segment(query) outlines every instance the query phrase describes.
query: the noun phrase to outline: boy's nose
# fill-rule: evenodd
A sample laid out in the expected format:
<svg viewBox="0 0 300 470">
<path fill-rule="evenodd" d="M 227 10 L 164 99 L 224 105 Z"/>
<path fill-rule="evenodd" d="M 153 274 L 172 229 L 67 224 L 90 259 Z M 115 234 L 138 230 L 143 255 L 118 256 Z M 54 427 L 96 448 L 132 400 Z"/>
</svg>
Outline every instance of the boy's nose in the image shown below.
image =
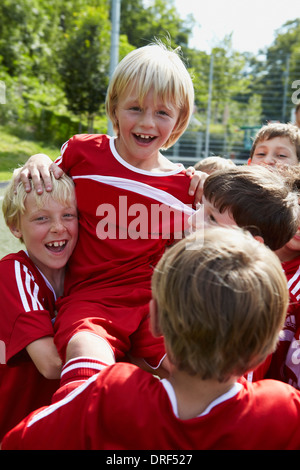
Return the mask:
<svg viewBox="0 0 300 470">
<path fill-rule="evenodd" d="M 264 161 L 264 163 L 268 165 L 274 165 L 276 164 L 276 160 L 271 153 L 269 153 L 265 156 Z"/>
<path fill-rule="evenodd" d="M 56 232 L 64 231 L 65 229 L 64 224 L 59 220 L 55 220 L 57 221 L 53 221 L 51 228 L 51 231 Z"/>
<path fill-rule="evenodd" d="M 148 110 L 143 113 L 142 114 L 141 119 L 141 123 L 145 128 L 149 127 L 153 127 L 154 123 L 154 118 L 152 113 L 151 110 Z"/>
</svg>

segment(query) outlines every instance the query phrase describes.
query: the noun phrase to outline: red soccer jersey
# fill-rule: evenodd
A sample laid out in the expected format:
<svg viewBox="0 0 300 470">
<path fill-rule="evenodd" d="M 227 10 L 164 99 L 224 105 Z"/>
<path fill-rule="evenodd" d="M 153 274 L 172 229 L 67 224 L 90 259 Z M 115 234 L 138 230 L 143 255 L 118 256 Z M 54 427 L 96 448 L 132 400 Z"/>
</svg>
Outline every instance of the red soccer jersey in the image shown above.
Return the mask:
<svg viewBox="0 0 300 470">
<path fill-rule="evenodd" d="M 156 173 L 138 169 L 125 162 L 117 152 L 114 143 L 114 139 L 103 135 L 79 135 L 71 138 L 62 148 L 62 155 L 56 162 L 74 179 L 79 213 L 79 237 L 77 245 L 70 259 L 65 284 L 65 295 L 59 305 L 59 311 L 57 319 L 55 340 L 60 353 L 64 357 L 64 349 L 70 338 L 79 330 L 90 330 L 104 337 L 111 345 L 117 359 L 123 358 L 127 352 L 148 359 L 154 357 L 153 363 L 159 362 L 163 353 L 163 342 L 154 338 L 149 334 L 148 315 L 148 304 L 151 297 L 151 278 L 154 268 L 167 246 L 173 243 L 175 237 L 182 236 L 188 217 L 192 214 L 193 197 L 188 195 L 190 180 L 182 166 L 165 173 Z M 95 319 L 88 323 L 85 321 L 86 317 Z"/>
<path fill-rule="evenodd" d="M 279 336 L 279 342 L 276 350 L 273 355 L 271 364 L 266 377 L 273 378 L 293 385 L 295 388 L 300 389 L 300 256 L 292 260 L 281 263 L 287 277 L 290 299 L 288 311 L 284 327 Z"/>
<path fill-rule="evenodd" d="M 177 415 L 177 403 L 175 393 L 170 383 L 165 379 L 161 381 L 144 371 L 129 364 L 120 363 L 109 367 L 92 377 L 60 401 L 34 412 L 6 436 L 2 444 L 2 449 L 21 449 L 120 450 L 143 450 L 254 449 L 300 449 L 300 393 L 292 387 L 279 381 L 264 380 L 253 384 L 243 380 L 233 386 L 231 390 L 211 403 L 200 416 L 182 421 Z"/>
<path fill-rule="evenodd" d="M 0 288 L 1 294 L 0 313 L 0 438 L 30 412 L 36 408 L 50 403 L 53 394 L 59 386 L 59 380 L 46 380 L 38 371 L 25 350 L 26 346 L 37 339 L 47 336 L 53 336 L 53 326 L 51 321 L 55 313 L 55 294 L 50 284 L 39 271 L 24 251 L 8 255 L 0 261 Z"/>
</svg>

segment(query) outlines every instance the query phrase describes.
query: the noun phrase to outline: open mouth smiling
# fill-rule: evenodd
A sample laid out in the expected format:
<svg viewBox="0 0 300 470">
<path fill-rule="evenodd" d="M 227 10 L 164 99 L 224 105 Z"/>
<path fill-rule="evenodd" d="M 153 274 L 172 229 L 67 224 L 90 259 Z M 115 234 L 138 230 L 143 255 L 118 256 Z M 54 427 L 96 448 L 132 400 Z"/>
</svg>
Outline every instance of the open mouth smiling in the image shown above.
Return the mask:
<svg viewBox="0 0 300 470">
<path fill-rule="evenodd" d="M 60 241 L 50 242 L 45 245 L 48 250 L 55 253 L 58 253 L 63 251 L 67 243 L 67 240 L 64 240 Z"/>
<path fill-rule="evenodd" d="M 134 134 L 134 138 L 140 143 L 146 144 L 151 142 L 156 139 L 156 136 L 152 136 L 143 134 Z"/>
</svg>

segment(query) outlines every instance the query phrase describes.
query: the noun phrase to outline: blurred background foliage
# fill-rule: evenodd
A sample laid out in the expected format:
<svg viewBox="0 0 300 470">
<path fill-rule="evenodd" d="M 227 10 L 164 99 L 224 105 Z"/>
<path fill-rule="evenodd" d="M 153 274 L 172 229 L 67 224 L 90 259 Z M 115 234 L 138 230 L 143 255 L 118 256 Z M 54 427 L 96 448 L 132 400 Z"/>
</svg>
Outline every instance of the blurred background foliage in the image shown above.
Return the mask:
<svg viewBox="0 0 300 470">
<path fill-rule="evenodd" d="M 5 104 L 0 104 L 0 173 L 3 179 L 15 166 L 23 163 L 29 155 L 42 149 L 54 158 L 58 155 L 61 144 L 74 134 L 82 132 L 107 132 L 107 121 L 104 108 L 105 95 L 109 77 L 110 45 L 110 0 L 0 0 L 0 82 L 5 88 Z M 190 48 L 189 41 L 195 21 L 191 15 L 182 20 L 172 0 L 121 0 L 119 59 L 134 48 L 146 45 L 156 37 L 175 47 L 180 46 L 188 68 L 194 78 L 195 94 L 195 113 L 192 125 L 198 131 L 205 130 L 208 98 L 210 60 L 213 53 L 214 60 L 211 111 L 211 132 L 215 134 L 225 134 L 228 140 L 243 126 L 258 126 L 269 120 L 289 121 L 294 105 L 291 100 L 292 84 L 300 78 L 300 18 L 290 21 L 277 30 L 273 44 L 258 55 L 233 51 L 230 35 L 225 37 L 210 53 Z"/>
</svg>

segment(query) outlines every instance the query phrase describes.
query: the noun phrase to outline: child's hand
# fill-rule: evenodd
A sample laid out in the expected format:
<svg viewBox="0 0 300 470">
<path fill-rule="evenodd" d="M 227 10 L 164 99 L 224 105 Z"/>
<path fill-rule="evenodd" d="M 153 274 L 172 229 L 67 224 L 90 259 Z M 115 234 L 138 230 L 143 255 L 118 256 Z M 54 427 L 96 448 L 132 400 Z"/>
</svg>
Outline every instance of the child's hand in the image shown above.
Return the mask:
<svg viewBox="0 0 300 470">
<path fill-rule="evenodd" d="M 194 204 L 196 206 L 202 201 L 203 189 L 204 182 L 208 176 L 208 174 L 200 171 L 196 171 L 193 167 L 189 167 L 186 171 L 187 176 L 192 176 L 189 189 L 189 194 L 191 195 L 195 195 Z"/>
<path fill-rule="evenodd" d="M 54 175 L 57 179 L 61 177 L 64 172 L 55 164 L 52 161 L 47 155 L 43 154 L 35 154 L 29 158 L 23 167 L 18 169 L 14 171 L 13 176 L 15 192 L 17 187 L 20 182 L 22 182 L 27 193 L 31 191 L 31 187 L 30 180 L 32 180 L 34 186 L 38 194 L 42 194 L 43 190 L 42 180 L 43 180 L 47 192 L 52 190 L 52 186 L 50 174 L 50 169 Z"/>
</svg>

